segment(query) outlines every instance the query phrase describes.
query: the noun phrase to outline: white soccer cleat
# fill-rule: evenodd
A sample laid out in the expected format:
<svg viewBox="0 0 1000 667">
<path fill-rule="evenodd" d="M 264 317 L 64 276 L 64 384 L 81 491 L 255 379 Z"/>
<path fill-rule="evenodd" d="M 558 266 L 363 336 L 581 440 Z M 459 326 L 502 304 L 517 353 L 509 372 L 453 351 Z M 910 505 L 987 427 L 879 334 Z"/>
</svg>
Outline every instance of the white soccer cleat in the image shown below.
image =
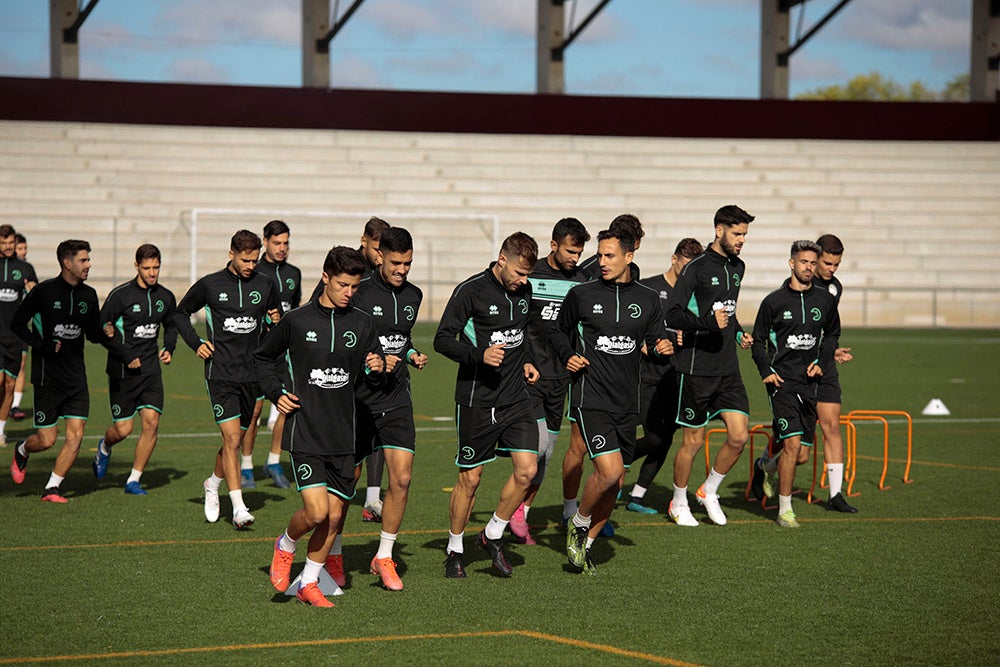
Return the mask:
<svg viewBox="0 0 1000 667">
<path fill-rule="evenodd" d="M 220 516 L 220 504 L 218 488 L 211 488 L 207 479 L 203 485 L 205 497 L 204 510 L 206 521 L 213 523 L 218 521 Z"/>
<path fill-rule="evenodd" d="M 697 490 L 696 497 L 697 501 L 705 508 L 711 521 L 720 526 L 726 525 L 727 519 L 721 508 L 718 495 L 705 493 L 702 486 Z"/>
<path fill-rule="evenodd" d="M 250 527 L 254 523 L 255 519 L 246 508 L 242 508 L 234 512 L 232 520 L 233 525 L 236 530 L 244 530 Z"/>
<path fill-rule="evenodd" d="M 675 503 L 671 501 L 668 507 L 668 514 L 671 519 L 680 526 L 689 527 L 696 527 L 700 524 L 693 516 L 687 504 L 681 505 Z"/>
</svg>

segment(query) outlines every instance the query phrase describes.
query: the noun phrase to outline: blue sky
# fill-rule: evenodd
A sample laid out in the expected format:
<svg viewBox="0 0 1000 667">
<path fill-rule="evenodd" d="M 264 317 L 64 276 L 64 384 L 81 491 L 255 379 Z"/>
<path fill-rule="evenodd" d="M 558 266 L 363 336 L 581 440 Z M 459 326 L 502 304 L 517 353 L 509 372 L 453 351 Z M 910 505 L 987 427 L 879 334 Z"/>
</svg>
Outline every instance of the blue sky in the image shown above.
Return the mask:
<svg viewBox="0 0 1000 667">
<path fill-rule="evenodd" d="M 301 84 L 299 0 L 101 0 L 82 29 L 80 40 L 81 79 L 208 83 L 297 87 Z M 331 80 L 334 87 L 531 93 L 535 85 L 535 0 L 367 0 L 331 44 Z M 741 98 L 758 97 L 759 0 L 613 0 L 566 53 L 566 89 L 571 94 Z M 969 68 L 970 0 L 854 0 L 791 58 L 791 93 L 845 82 L 857 74 L 878 71 L 905 84 L 919 79 L 934 90 Z M 0 0 L 0 76 L 48 77 L 48 2 L 41 0 Z M 805 4 L 804 30 L 808 30 L 837 0 L 811 0 Z M 567 14 L 581 21 L 598 0 L 567 0 Z M 792 11 L 793 37 L 799 22 L 799 6 Z M 342 13 L 352 0 L 338 0 Z"/>
</svg>

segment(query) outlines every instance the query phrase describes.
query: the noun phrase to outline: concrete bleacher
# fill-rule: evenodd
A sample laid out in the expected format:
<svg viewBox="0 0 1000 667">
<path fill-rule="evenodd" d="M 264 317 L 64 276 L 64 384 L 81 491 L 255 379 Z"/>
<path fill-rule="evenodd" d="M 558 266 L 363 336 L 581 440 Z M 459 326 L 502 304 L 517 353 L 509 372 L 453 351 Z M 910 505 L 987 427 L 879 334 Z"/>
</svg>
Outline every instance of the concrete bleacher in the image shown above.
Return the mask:
<svg viewBox="0 0 1000 667">
<path fill-rule="evenodd" d="M 180 295 L 187 289 L 192 271 L 192 211 L 197 209 L 196 275 L 222 267 L 231 234 L 243 226 L 258 232 L 270 217 L 283 217 L 292 227 L 292 261 L 303 268 L 308 291 L 316 280 L 324 251 L 336 242 L 355 246 L 367 215 L 377 215 L 412 229 L 417 246 L 412 278 L 428 295 L 422 319 L 437 318 L 454 284 L 486 266 L 496 247 L 491 220 L 499 220 L 500 238 L 519 229 L 535 235 L 544 254 L 553 222 L 568 215 L 580 218 L 595 236 L 617 213 L 633 212 L 644 222 L 648 234 L 636 259 L 646 276 L 667 267 L 672 247 L 685 235 L 711 241 L 713 212 L 722 204 L 737 203 L 756 216 L 743 255 L 748 267 L 740 318 L 751 322 L 760 298 L 787 277 L 787 247 L 792 240 L 836 232 L 847 246 L 840 276 L 847 289 L 841 312 L 846 325 L 906 325 L 997 326 L 1000 322 L 1000 272 L 995 270 L 1000 252 L 1000 146 L 996 143 L 631 138 L 264 129 L 6 121 L 0 123 L 0 217 L 30 237 L 30 259 L 42 277 L 55 273 L 54 247 L 62 238 L 84 237 L 95 247 L 91 282 L 102 295 L 115 283 L 132 276 L 131 255 L 138 243 L 155 242 L 165 252 L 163 282 Z M 259 211 L 243 215 L 208 213 L 209 208 Z M 295 214 L 329 212 L 331 217 Z M 975 287 L 977 292 L 942 290 Z"/>
</svg>

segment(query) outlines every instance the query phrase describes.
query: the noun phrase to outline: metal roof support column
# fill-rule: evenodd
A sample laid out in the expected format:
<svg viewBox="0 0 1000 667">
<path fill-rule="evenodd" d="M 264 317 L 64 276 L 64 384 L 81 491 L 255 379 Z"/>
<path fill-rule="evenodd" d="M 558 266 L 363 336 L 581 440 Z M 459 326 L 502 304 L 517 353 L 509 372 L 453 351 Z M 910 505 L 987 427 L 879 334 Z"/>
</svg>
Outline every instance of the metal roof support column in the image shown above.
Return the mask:
<svg viewBox="0 0 1000 667">
<path fill-rule="evenodd" d="M 537 4 L 536 48 L 537 68 L 536 92 L 540 94 L 563 94 L 565 90 L 564 68 L 562 50 L 565 20 L 564 0 L 536 0 Z"/>
<path fill-rule="evenodd" d="M 789 46 L 790 16 L 788 3 L 778 0 L 761 0 L 760 65 L 760 99 L 787 99 L 789 94 L 788 58 L 785 54 Z"/>
<path fill-rule="evenodd" d="M 50 78 L 79 79 L 79 45 L 77 40 L 67 41 L 63 32 L 73 27 L 79 15 L 79 8 L 76 0 L 50 0 L 49 24 L 50 28 Z"/>
<path fill-rule="evenodd" d="M 330 69 L 329 50 L 322 51 L 318 48 L 317 44 L 329 31 L 330 0 L 302 0 L 302 87 L 330 88 Z"/>
<path fill-rule="evenodd" d="M 972 13 L 972 37 L 970 47 L 970 89 L 972 101 L 1000 101 L 1000 0 L 973 0 Z"/>
</svg>

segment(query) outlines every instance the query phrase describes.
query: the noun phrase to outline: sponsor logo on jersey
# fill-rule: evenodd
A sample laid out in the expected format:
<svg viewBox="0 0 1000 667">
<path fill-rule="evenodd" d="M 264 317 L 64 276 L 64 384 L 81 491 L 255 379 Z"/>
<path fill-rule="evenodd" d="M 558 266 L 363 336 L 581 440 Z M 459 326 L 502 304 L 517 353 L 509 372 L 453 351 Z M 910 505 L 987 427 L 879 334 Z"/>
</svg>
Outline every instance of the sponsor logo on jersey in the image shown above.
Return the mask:
<svg viewBox="0 0 1000 667">
<path fill-rule="evenodd" d="M 60 310 L 62 309 L 62 305 L 60 301 L 55 301 L 53 304 L 53 309 L 56 310 Z"/>
<path fill-rule="evenodd" d="M 549 302 L 540 312 L 542 320 L 551 321 L 556 320 L 561 309 L 561 302 Z"/>
<path fill-rule="evenodd" d="M 154 339 L 157 337 L 158 329 L 158 324 L 154 323 L 138 325 L 134 328 L 133 337 L 137 339 Z"/>
<path fill-rule="evenodd" d="M 711 281 L 711 285 L 714 286 L 719 286 L 720 284 L 719 278 L 716 276 L 712 276 Z"/>
<path fill-rule="evenodd" d="M 347 385 L 350 380 L 350 374 L 345 370 L 341 368 L 331 368 L 327 369 L 311 369 L 308 383 L 319 387 L 323 389 L 335 389 Z"/>
<path fill-rule="evenodd" d="M 223 330 L 227 332 L 239 334 L 248 334 L 254 332 L 257 326 L 257 322 L 255 318 L 247 316 L 241 316 L 239 317 L 229 317 L 224 320 L 223 326 Z"/>
<path fill-rule="evenodd" d="M 252 304 L 258 304 L 262 301 L 262 296 L 260 292 L 256 290 L 250 292 L 249 297 Z"/>
<path fill-rule="evenodd" d="M 793 335 L 789 335 L 786 340 L 786 347 L 795 350 L 811 350 L 816 344 L 816 337 L 811 334 L 803 333 L 804 334 Z"/>
<path fill-rule="evenodd" d="M 642 314 L 642 308 L 637 304 L 633 303 L 628 305 L 628 310 L 632 319 L 638 319 Z"/>
<path fill-rule="evenodd" d="M 414 306 L 408 305 L 403 308 L 405 314 L 406 320 L 411 321 L 415 318 L 415 311 Z"/>
<path fill-rule="evenodd" d="M 342 337 L 346 339 L 345 347 L 352 348 L 356 346 L 357 341 L 357 337 L 355 333 L 351 331 L 347 331 L 342 334 Z"/>
<path fill-rule="evenodd" d="M 602 304 L 594 304 L 592 312 L 594 313 L 592 314 L 603 314 L 603 308 Z"/>
<path fill-rule="evenodd" d="M 637 346 L 635 340 L 630 337 L 625 335 L 619 336 L 599 336 L 594 347 L 598 351 L 613 355 L 628 355 L 635 351 Z"/>
<path fill-rule="evenodd" d="M 317 342 L 318 337 L 316 332 L 311 330 L 306 332 L 305 337 L 305 342 Z"/>
<path fill-rule="evenodd" d="M 228 302 L 228 294 L 225 292 L 220 292 L 218 296 L 218 301 L 221 302 Z"/>
<path fill-rule="evenodd" d="M 491 315 L 495 315 L 499 314 L 499 310 L 498 306 L 494 305 L 490 305 L 489 308 L 489 314 Z"/>
<path fill-rule="evenodd" d="M 405 348 L 407 340 L 406 336 L 399 334 L 392 334 L 384 336 L 380 336 L 379 339 L 380 344 L 385 354 L 391 354 L 398 355 L 405 351 Z"/>
<path fill-rule="evenodd" d="M 290 290 L 294 290 L 296 285 L 296 281 L 292 278 L 286 278 L 285 283 L 288 289 Z"/>
<path fill-rule="evenodd" d="M 792 311 L 786 310 L 782 313 L 782 319 L 785 320 L 789 320 L 793 319 L 793 316 L 791 312 Z"/>
<path fill-rule="evenodd" d="M 11 272 L 11 276 L 13 280 L 21 280 L 22 278 L 22 274 L 20 270 L 16 269 L 15 269 Z"/>
<path fill-rule="evenodd" d="M 70 340 L 78 338 L 81 334 L 82 330 L 80 326 L 75 324 L 56 324 L 53 330 L 54 337 L 65 340 Z"/>
<path fill-rule="evenodd" d="M 664 301 L 667 301 L 669 297 L 669 293 L 665 290 L 661 290 L 659 293 L 659 298 Z"/>
<path fill-rule="evenodd" d="M 80 314 L 86 314 L 88 310 L 88 306 L 86 302 L 81 302 L 79 303 L 79 307 L 78 309 Z"/>
<path fill-rule="evenodd" d="M 165 305 L 163 301 L 158 299 L 155 303 L 155 308 L 156 312 L 161 313 L 164 311 Z"/>
<path fill-rule="evenodd" d="M 731 317 L 736 311 L 736 301 L 732 299 L 729 299 L 725 301 L 717 301 L 713 303 L 712 309 L 713 313 L 723 308 Z"/>
<path fill-rule="evenodd" d="M 838 295 L 839 291 L 836 285 L 831 283 L 828 287 L 828 290 L 830 294 L 836 297 Z"/>
<path fill-rule="evenodd" d="M 379 305 L 374 305 L 372 311 L 372 315 L 375 316 L 379 316 L 379 317 L 383 316 L 383 310 L 381 306 Z"/>
<path fill-rule="evenodd" d="M 21 292 L 17 290 L 9 288 L 0 289 L 0 302 L 6 302 L 8 303 L 17 301 L 19 299 Z"/>
<path fill-rule="evenodd" d="M 733 274 L 732 279 L 733 283 L 735 287 L 739 287 L 740 285 L 741 278 L 739 274 Z"/>
<path fill-rule="evenodd" d="M 281 303 L 282 311 L 285 312 L 292 310 L 292 307 L 291 302 L 286 301 L 282 301 Z"/>
<path fill-rule="evenodd" d="M 141 305 L 139 304 L 133 304 L 132 308 L 132 312 L 136 313 L 141 312 Z"/>
<path fill-rule="evenodd" d="M 528 303 L 526 299 L 519 299 L 518 304 L 521 314 L 527 314 L 529 309 Z"/>
<path fill-rule="evenodd" d="M 514 348 L 519 346 L 523 342 L 524 334 L 523 330 L 515 328 L 501 331 L 496 331 L 491 334 L 490 341 L 490 345 L 503 345 L 507 348 Z"/>
<path fill-rule="evenodd" d="M 822 318 L 822 313 L 821 309 L 817 307 L 810 308 L 810 313 L 812 316 L 813 321 L 820 321 Z"/>
</svg>

